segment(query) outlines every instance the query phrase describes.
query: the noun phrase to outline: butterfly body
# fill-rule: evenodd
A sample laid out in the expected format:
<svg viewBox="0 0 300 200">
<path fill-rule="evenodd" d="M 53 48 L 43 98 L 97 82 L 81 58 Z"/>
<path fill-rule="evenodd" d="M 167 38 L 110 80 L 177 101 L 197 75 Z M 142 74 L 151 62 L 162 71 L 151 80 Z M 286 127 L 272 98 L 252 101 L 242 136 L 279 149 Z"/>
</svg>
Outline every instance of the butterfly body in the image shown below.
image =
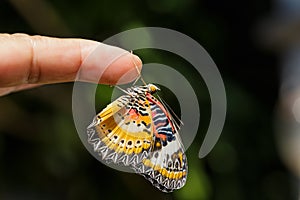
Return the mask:
<svg viewBox="0 0 300 200">
<path fill-rule="evenodd" d="M 98 114 L 88 128 L 88 140 L 93 146 L 95 151 L 100 155 L 103 160 L 130 167 L 137 173 L 141 174 L 155 186 L 165 192 L 170 192 L 181 187 L 185 184 L 187 175 L 187 161 L 184 150 L 178 131 L 179 128 L 163 104 L 158 101 L 153 95 L 159 88 L 152 84 L 142 86 L 135 86 L 127 89 L 126 94 L 114 101 Z"/>
</svg>

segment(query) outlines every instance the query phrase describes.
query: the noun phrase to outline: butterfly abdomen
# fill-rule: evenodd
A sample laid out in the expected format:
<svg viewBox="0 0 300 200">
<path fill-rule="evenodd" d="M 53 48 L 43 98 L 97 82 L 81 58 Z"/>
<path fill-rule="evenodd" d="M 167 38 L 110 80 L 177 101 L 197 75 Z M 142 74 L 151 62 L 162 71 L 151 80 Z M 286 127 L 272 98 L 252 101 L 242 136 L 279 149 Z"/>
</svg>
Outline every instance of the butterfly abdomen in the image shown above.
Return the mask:
<svg viewBox="0 0 300 200">
<path fill-rule="evenodd" d="M 170 124 L 170 120 L 166 114 L 157 103 L 154 102 L 150 104 L 151 109 L 154 132 L 155 133 L 157 137 L 161 139 L 164 146 L 167 145 L 167 142 L 170 142 L 175 139 L 175 137 L 173 133 L 176 130 L 173 130 Z"/>
</svg>

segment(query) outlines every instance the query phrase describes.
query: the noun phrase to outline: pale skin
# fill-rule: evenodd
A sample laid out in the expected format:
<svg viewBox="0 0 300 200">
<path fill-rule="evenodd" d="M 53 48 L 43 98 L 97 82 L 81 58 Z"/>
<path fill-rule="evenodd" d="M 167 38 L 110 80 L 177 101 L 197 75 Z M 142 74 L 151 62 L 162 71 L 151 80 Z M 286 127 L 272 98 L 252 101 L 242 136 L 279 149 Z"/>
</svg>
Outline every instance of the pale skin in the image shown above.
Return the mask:
<svg viewBox="0 0 300 200">
<path fill-rule="evenodd" d="M 0 96 L 14 92 L 47 84 L 51 84 L 65 82 L 71 82 L 75 80 L 113 85 L 117 83 L 124 74 L 131 74 L 126 79 L 122 79 L 122 83 L 133 81 L 139 74 L 142 64 L 141 60 L 136 56 L 125 50 L 94 41 L 82 39 L 64 39 L 41 36 L 31 36 L 24 34 L 0 34 Z M 87 58 L 89 58 L 88 62 L 87 71 L 83 76 L 78 76 L 78 72 Z M 110 59 L 111 55 L 120 55 L 121 55 L 107 66 L 105 60 Z M 96 71 L 104 71 L 100 79 L 93 76 Z M 88 56 L 96 52 L 100 54 L 92 57 Z"/>
</svg>

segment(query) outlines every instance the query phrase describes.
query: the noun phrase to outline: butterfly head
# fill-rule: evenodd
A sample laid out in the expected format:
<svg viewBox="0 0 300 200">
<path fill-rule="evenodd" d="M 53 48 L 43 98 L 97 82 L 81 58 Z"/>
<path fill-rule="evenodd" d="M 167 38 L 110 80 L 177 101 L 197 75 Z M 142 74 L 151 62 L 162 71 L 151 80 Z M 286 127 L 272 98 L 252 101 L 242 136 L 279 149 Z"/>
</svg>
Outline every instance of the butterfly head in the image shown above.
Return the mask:
<svg viewBox="0 0 300 200">
<path fill-rule="evenodd" d="M 158 87 L 153 84 L 148 84 L 147 87 L 148 91 L 150 94 L 154 94 L 155 92 L 160 90 Z"/>
</svg>

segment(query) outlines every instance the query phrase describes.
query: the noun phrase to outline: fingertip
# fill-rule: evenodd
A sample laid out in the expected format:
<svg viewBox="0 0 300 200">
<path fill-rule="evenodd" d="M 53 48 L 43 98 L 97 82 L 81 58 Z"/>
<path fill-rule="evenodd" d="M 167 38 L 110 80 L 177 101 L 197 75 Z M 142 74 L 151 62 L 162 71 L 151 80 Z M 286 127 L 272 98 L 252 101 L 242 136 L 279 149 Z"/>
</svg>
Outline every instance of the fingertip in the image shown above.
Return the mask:
<svg viewBox="0 0 300 200">
<path fill-rule="evenodd" d="M 79 73 L 77 76 L 77 80 L 91 82 L 96 83 L 113 85 L 118 84 L 124 84 L 135 80 L 140 74 L 142 66 L 142 61 L 138 56 L 118 47 L 107 45 L 102 43 L 98 43 L 100 44 L 85 58 L 80 67 Z"/>
<path fill-rule="evenodd" d="M 136 67 L 141 71 L 142 67 L 142 60 L 136 55 L 132 54 L 133 60 Z"/>
<path fill-rule="evenodd" d="M 140 75 L 142 67 L 142 62 L 140 58 L 138 56 L 131 53 L 128 53 L 115 60 L 105 71 L 99 83 L 109 84 L 112 85 L 125 84 L 133 81 L 137 79 Z"/>
</svg>

